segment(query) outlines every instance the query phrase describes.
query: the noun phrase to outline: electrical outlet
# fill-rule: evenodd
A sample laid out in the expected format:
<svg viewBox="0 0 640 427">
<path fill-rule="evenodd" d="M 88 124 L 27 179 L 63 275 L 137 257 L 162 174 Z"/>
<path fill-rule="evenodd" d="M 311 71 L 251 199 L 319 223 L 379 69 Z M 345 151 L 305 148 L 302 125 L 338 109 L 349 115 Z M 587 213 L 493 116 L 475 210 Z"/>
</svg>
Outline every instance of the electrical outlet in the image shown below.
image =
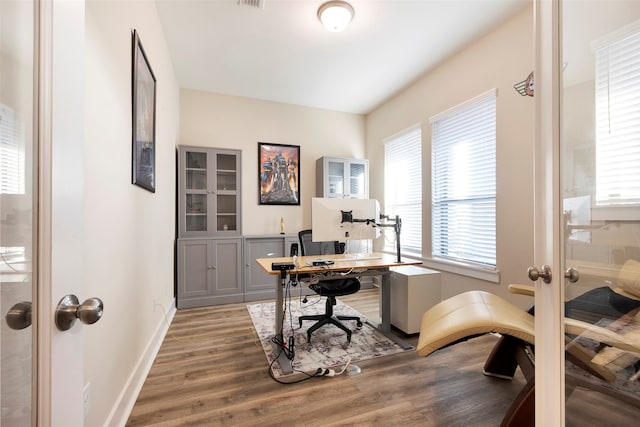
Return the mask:
<svg viewBox="0 0 640 427">
<path fill-rule="evenodd" d="M 90 406 L 90 383 L 88 382 L 85 386 L 83 390 L 83 410 L 84 418 L 86 418 L 88 414 Z"/>
</svg>

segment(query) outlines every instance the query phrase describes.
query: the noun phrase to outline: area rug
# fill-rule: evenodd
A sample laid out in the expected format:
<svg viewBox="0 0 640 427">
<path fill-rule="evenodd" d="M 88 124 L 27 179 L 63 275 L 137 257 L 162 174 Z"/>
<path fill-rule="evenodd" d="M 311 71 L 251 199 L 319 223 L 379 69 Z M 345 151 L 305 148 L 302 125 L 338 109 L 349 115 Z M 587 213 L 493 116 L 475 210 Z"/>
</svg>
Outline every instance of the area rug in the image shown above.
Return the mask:
<svg viewBox="0 0 640 427">
<path fill-rule="evenodd" d="M 305 304 L 296 299 L 286 304 L 286 319 L 283 329 L 284 336 L 288 339 L 292 333 L 295 338 L 295 356 L 292 364 L 295 374 L 302 372 L 313 373 L 319 368 L 331 368 L 344 366 L 350 359 L 351 363 L 393 354 L 405 351 L 402 347 L 390 340 L 366 322 L 367 318 L 354 309 L 338 300 L 333 313 L 349 316 L 359 316 L 363 323 L 363 327 L 357 330 L 355 321 L 342 321 L 352 332 L 351 343 L 348 342 L 346 333 L 333 325 L 325 325 L 317 330 L 312 334 L 311 343 L 307 342 L 307 329 L 313 325 L 314 321 L 305 321 L 300 329 L 298 317 L 302 315 L 321 314 L 325 309 L 325 299 L 314 298 Z M 286 377 L 277 361 L 272 363 L 277 356 L 274 351 L 271 340 L 275 333 L 275 301 L 266 303 L 250 304 L 247 307 L 268 362 L 272 367 L 272 372 L 275 377 Z"/>
</svg>

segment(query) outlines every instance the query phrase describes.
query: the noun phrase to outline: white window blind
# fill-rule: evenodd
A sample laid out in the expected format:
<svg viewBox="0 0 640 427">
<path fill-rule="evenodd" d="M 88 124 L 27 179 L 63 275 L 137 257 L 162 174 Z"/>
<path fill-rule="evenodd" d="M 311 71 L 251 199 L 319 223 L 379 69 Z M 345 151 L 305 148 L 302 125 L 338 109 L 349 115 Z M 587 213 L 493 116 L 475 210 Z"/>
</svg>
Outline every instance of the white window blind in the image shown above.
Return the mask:
<svg viewBox="0 0 640 427">
<path fill-rule="evenodd" d="M 595 46 L 596 71 L 596 206 L 620 206 L 640 204 L 640 30 L 636 24 L 634 31 L 618 34 Z"/>
<path fill-rule="evenodd" d="M 432 257 L 496 266 L 496 90 L 491 90 L 463 104 L 431 118 L 432 132 Z"/>
<path fill-rule="evenodd" d="M 25 153 L 24 146 L 21 141 L 19 129 L 15 122 L 13 110 L 0 103 L 0 194 L 24 194 L 25 190 Z"/>
<path fill-rule="evenodd" d="M 401 252 L 421 255 L 422 241 L 422 170 L 421 127 L 417 125 L 392 137 L 387 138 L 384 142 L 385 164 L 385 199 L 384 214 L 393 217 L 398 214 L 402 222 L 401 235 Z M 387 250 L 395 250 L 395 241 L 386 241 Z"/>
</svg>

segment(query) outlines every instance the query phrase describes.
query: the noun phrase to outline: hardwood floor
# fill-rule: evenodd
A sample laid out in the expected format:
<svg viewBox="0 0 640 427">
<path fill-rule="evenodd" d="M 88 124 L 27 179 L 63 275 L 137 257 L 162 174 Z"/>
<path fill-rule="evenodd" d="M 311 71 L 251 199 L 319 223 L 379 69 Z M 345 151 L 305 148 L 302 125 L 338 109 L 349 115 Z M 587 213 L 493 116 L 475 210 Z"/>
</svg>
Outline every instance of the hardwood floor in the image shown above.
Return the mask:
<svg viewBox="0 0 640 427">
<path fill-rule="evenodd" d="M 513 382 L 483 376 L 482 366 L 497 338 L 489 335 L 474 339 L 439 351 L 426 358 L 420 357 L 413 351 L 356 363 L 363 369 L 360 375 L 315 378 L 298 384 L 283 385 L 272 380 L 267 371 L 266 357 L 260 346 L 245 303 L 178 311 L 130 416 L 127 426 L 269 426 L 273 425 L 314 426 L 354 425 L 361 426 L 497 426 L 523 384 L 523 379 L 519 372 Z M 569 400 L 581 417 L 573 424 L 569 419 L 566 425 L 617 425 L 615 415 L 622 420 L 639 419 L 640 409 L 608 401 L 607 411 L 602 411 L 603 394 L 590 392 L 582 393 L 576 390 Z M 378 308 L 378 289 L 370 289 L 340 299 L 365 315 L 375 318 Z M 417 343 L 417 336 L 404 337 L 413 344 Z"/>
</svg>

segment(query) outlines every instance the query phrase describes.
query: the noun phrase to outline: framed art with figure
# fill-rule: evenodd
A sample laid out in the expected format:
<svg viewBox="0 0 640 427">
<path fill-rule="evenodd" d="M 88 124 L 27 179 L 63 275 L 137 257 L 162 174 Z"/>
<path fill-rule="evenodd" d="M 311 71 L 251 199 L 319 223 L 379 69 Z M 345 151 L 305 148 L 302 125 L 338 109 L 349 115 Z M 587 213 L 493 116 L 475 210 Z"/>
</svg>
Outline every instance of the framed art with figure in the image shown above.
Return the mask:
<svg viewBox="0 0 640 427">
<path fill-rule="evenodd" d="M 156 79 L 141 43 L 138 33 L 135 29 L 133 35 L 132 76 L 132 183 L 155 193 L 155 128 L 156 110 L 155 106 L 156 96 Z"/>
<path fill-rule="evenodd" d="M 259 205 L 300 205 L 300 146 L 293 145 L 275 144 L 258 142 L 258 155 L 259 199 Z"/>
</svg>

